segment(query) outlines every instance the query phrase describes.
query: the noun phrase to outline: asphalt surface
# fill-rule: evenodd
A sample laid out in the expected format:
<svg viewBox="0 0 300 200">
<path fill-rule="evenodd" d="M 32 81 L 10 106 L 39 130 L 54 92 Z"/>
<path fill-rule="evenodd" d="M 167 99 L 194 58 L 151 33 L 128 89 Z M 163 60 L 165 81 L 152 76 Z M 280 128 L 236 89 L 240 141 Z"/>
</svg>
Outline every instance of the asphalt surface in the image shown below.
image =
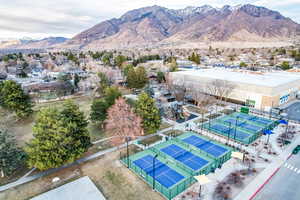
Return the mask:
<svg viewBox="0 0 300 200">
<path fill-rule="evenodd" d="M 300 198 L 300 154 L 296 155 L 294 155 L 289 159 L 281 166 L 279 170 L 262 189 L 256 196 L 253 200 L 299 200 Z"/>
<path fill-rule="evenodd" d="M 300 121 L 300 102 L 295 102 L 297 103 L 294 103 L 286 108 L 285 110 L 284 108 L 284 112 L 287 113 L 287 117 L 292 120 L 295 120 Z"/>
</svg>

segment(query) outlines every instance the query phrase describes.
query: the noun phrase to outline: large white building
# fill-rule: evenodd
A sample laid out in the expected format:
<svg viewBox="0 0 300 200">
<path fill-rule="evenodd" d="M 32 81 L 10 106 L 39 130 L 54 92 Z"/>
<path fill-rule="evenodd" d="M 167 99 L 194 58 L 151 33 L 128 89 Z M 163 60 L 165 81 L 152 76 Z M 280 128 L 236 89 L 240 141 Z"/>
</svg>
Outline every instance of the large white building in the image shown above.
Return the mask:
<svg viewBox="0 0 300 200">
<path fill-rule="evenodd" d="M 231 83 L 234 87 L 233 92 L 227 97 L 231 100 L 247 104 L 258 109 L 269 110 L 273 105 L 273 107 L 282 105 L 296 98 L 300 88 L 300 73 L 280 72 L 253 72 L 238 70 L 212 69 L 201 69 L 199 70 L 189 70 L 170 73 L 171 78 L 174 80 L 179 80 L 183 81 L 187 84 L 192 84 L 195 88 L 198 83 L 200 87 L 206 86 L 215 80 L 225 80 Z"/>
</svg>

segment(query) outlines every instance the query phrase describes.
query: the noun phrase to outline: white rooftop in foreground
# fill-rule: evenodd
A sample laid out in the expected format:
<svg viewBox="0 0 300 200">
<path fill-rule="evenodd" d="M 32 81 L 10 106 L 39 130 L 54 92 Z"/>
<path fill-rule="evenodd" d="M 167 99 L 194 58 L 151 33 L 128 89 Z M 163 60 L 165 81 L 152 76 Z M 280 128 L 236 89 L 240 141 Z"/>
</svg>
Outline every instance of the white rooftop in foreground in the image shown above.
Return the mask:
<svg viewBox="0 0 300 200">
<path fill-rule="evenodd" d="M 102 194 L 90 179 L 87 175 L 74 181 L 66 184 L 54 189 L 40 195 L 31 199 L 32 200 L 105 200 L 105 198 Z"/>
<path fill-rule="evenodd" d="M 212 69 L 200 69 L 196 70 L 190 70 L 175 72 L 173 73 L 178 73 L 183 75 L 187 75 L 201 77 L 205 78 L 225 80 L 235 82 L 265 86 L 270 87 L 274 87 L 298 80 L 300 81 L 300 74 L 288 72 L 269 72 L 263 73 L 257 72 L 253 72 L 238 70 Z"/>
</svg>

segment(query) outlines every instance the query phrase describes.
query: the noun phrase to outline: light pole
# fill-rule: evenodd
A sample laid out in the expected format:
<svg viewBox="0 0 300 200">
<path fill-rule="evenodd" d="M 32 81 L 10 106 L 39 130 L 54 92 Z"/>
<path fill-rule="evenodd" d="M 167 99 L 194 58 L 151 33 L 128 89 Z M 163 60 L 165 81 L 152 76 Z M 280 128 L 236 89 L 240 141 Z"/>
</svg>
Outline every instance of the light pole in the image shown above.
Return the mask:
<svg viewBox="0 0 300 200">
<path fill-rule="evenodd" d="M 127 168 L 129 168 L 129 148 L 128 144 L 131 139 L 132 138 L 128 136 L 125 138 L 126 142 L 127 156 Z"/>
<path fill-rule="evenodd" d="M 234 142 L 236 142 L 236 137 L 237 129 L 239 117 L 238 115 L 236 118 L 235 130 L 234 137 Z M 237 148 L 238 148 L 238 147 L 237 146 Z"/>
<path fill-rule="evenodd" d="M 227 144 L 229 144 L 229 141 L 231 128 L 232 123 L 230 121 L 229 124 L 228 135 L 228 139 Z"/>
<path fill-rule="evenodd" d="M 237 116 L 236 119 L 235 129 L 234 140 L 236 139 L 237 126 L 238 124 L 239 116 Z"/>
<path fill-rule="evenodd" d="M 285 133 L 287 136 L 288 129 L 289 119 L 288 119 L 286 124 L 286 128 Z"/>
<path fill-rule="evenodd" d="M 204 118 L 204 113 L 202 111 L 202 118 L 201 131 L 202 133 L 203 129 L 204 121 L 203 122 Z"/>
<path fill-rule="evenodd" d="M 155 159 L 157 158 L 158 154 L 156 154 L 153 158 L 153 190 L 155 190 Z"/>
<path fill-rule="evenodd" d="M 209 130 L 210 132 L 211 122 L 211 109 L 209 112 Z"/>
</svg>

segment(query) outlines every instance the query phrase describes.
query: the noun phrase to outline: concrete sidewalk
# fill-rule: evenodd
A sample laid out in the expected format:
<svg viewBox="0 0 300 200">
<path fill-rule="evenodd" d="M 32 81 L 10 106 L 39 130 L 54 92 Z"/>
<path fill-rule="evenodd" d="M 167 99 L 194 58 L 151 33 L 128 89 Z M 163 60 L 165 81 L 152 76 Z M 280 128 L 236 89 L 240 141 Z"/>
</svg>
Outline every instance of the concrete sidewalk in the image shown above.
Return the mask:
<svg viewBox="0 0 300 200">
<path fill-rule="evenodd" d="M 288 158 L 291 154 L 292 150 L 300 143 L 300 137 L 299 137 L 277 157 L 273 159 L 272 163 L 269 164 L 252 182 L 242 191 L 233 199 L 236 200 L 251 200 L 260 189 L 266 184 L 268 180 L 281 166 Z"/>
</svg>

